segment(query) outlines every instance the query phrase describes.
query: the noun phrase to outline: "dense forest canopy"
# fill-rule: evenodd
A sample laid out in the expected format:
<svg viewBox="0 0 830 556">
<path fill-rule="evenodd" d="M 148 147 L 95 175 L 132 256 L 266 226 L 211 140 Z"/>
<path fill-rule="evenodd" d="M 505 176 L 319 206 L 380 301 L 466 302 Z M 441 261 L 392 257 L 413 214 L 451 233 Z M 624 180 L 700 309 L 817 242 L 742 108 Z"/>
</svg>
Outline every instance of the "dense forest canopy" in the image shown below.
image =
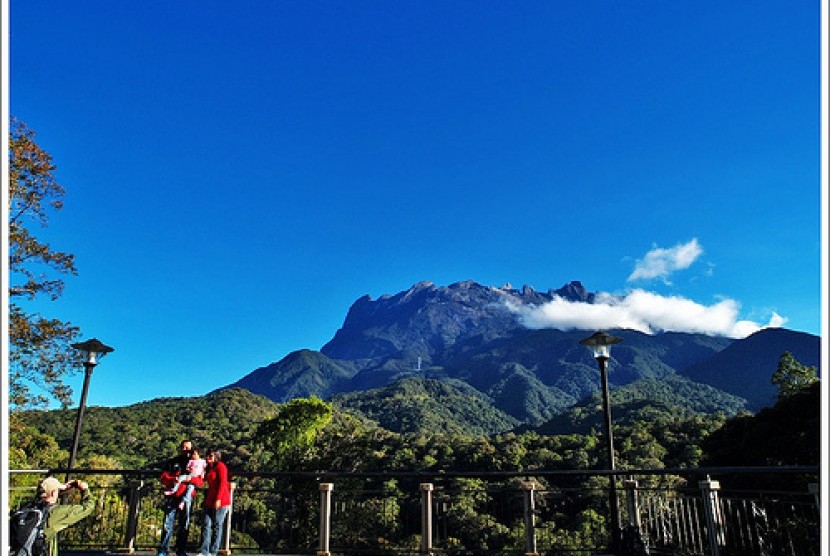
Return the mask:
<svg viewBox="0 0 830 556">
<path fill-rule="evenodd" d="M 525 472 L 542 491 L 581 493 L 566 510 L 549 509 L 557 525 L 549 542 L 564 549 L 601 545 L 608 536 L 603 493 L 608 478 L 578 474 L 549 475 L 541 472 L 605 469 L 605 448 L 597 399 L 587 399 L 555 423 L 566 432 L 548 433 L 528 427 L 495 434 L 478 434 L 443 425 L 469 413 L 449 411 L 436 416 L 424 410 L 435 406 L 434 395 L 443 393 L 463 405 L 463 391 L 411 380 L 387 391 L 391 402 L 382 396 L 343 404 L 302 397 L 280 405 L 242 389 L 231 389 L 196 398 L 165 398 L 121 408 L 89 407 L 81 439 L 79 468 L 158 470 L 161 461 L 173 455 L 181 438 L 191 438 L 197 446 L 220 449 L 241 487 L 235 500 L 235 521 L 245 521 L 245 533 L 234 531 L 235 542 L 273 552 L 287 540 L 274 534 L 281 515 L 274 510 L 283 492 L 291 492 L 298 502 L 291 513 L 291 527 L 310 547 L 315 541 L 317 483 L 322 472 L 361 472 L 378 474 L 364 479 L 338 477 L 338 493 L 364 489 L 380 492 L 393 503 L 341 514 L 339 540 L 371 548 L 383 537 L 411 543 L 398 515 L 410 492 L 418 492 L 419 478 L 406 475 L 417 471 L 432 475 L 445 492 L 453 491 L 453 503 L 446 517 L 453 547 L 480 554 L 493 547 L 521 546 L 523 528 L 515 516 L 500 519 L 491 513 L 497 492 L 520 492 L 522 477 L 491 479 L 452 477 L 451 473 Z M 817 381 L 799 389 L 788 388 L 775 405 L 754 415 L 682 411 L 667 397 L 657 404 L 623 391 L 614 392 L 617 463 L 619 469 L 688 469 L 703 466 L 819 465 L 820 389 Z M 67 410 L 33 411 L 19 413 L 19 427 L 11 431 L 11 468 L 60 468 L 65 464 L 75 413 Z M 754 476 L 730 478 L 730 487 L 805 491 L 815 475 L 782 475 L 779 481 L 767 474 L 753 484 Z M 639 485 L 647 489 L 690 489 L 694 472 L 638 476 Z M 387 405 L 394 410 L 403 393 L 406 426 L 397 432 L 383 427 L 366 415 L 382 417 Z M 152 494 L 140 510 L 151 520 L 160 520 Z M 34 485 L 38 476 L 16 475 L 16 485 Z M 257 474 L 258 472 L 314 472 L 304 477 Z M 120 508 L 125 505 L 117 488 L 108 494 Z M 104 486 L 112 476 L 85 474 Z"/>
<path fill-rule="evenodd" d="M 231 468 L 251 471 L 310 470 L 369 471 L 587 469 L 603 467 L 601 414 L 596 399 L 589 399 L 538 429 L 527 427 L 490 436 L 435 423 L 439 416 L 427 410 L 436 403 L 427 393 L 433 385 L 408 381 L 391 390 L 389 399 L 347 400 L 332 404 L 314 399 L 278 404 L 242 389 L 230 389 L 195 398 L 164 398 L 120 408 L 91 407 L 87 410 L 81 437 L 80 466 L 89 466 L 92 461 L 126 469 L 152 468 L 173 454 L 182 438 L 191 438 L 198 447 L 222 449 Z M 816 381 L 792 394 L 784 395 L 775 406 L 755 414 L 741 413 L 729 419 L 725 414 L 680 410 L 668 396 L 657 402 L 635 397 L 623 389 L 613 391 L 616 447 L 621 468 L 693 467 L 700 465 L 807 465 L 818 464 L 820 388 Z M 75 412 L 70 410 L 32 411 L 20 413 L 20 426 L 11 432 L 10 467 L 60 467 L 70 444 Z M 372 420 L 384 406 L 394 414 L 402 395 L 408 402 L 402 406 L 402 428 L 394 432 Z M 449 392 L 456 405 L 465 403 L 457 389 Z M 456 422 L 451 411 L 444 418 L 446 422 Z M 460 410 L 462 420 L 469 415 Z"/>
</svg>

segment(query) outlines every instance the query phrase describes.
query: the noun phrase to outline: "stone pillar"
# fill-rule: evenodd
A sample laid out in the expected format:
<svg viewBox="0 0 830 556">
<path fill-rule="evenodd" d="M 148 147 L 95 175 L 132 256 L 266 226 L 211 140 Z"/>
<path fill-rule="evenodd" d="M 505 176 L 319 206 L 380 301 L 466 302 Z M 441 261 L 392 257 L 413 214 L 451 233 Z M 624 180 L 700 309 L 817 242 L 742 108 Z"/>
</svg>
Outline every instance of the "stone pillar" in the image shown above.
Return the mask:
<svg viewBox="0 0 830 556">
<path fill-rule="evenodd" d="M 121 553 L 131 553 L 135 552 L 135 542 L 137 533 L 138 521 L 142 491 L 144 485 L 144 481 L 134 479 L 129 481 L 128 510 L 127 521 L 123 546 L 117 550 Z"/>
<path fill-rule="evenodd" d="M 218 553 L 221 556 L 230 556 L 231 552 L 230 546 L 231 540 L 231 521 L 233 513 L 233 507 L 234 495 L 237 484 L 236 482 L 230 482 L 230 507 L 224 525 L 222 547 Z"/>
<path fill-rule="evenodd" d="M 432 493 L 435 486 L 431 483 L 420 483 L 421 499 L 421 538 L 420 553 L 426 555 L 432 554 Z"/>
<path fill-rule="evenodd" d="M 521 483 L 524 494 L 524 511 L 525 533 L 525 556 L 538 556 L 537 550 L 535 528 L 535 500 L 534 496 L 535 488 L 535 482 L 531 481 L 525 481 Z"/>
<path fill-rule="evenodd" d="M 333 483 L 320 483 L 319 487 L 321 495 L 320 508 L 319 550 L 316 552 L 317 556 L 330 556 L 330 537 L 331 507 L 331 495 L 334 486 Z"/>
<path fill-rule="evenodd" d="M 642 533 L 641 528 L 641 520 L 638 499 L 638 482 L 632 478 L 623 482 L 626 492 L 626 496 L 628 516 L 628 523 L 635 526 L 638 532 Z"/>
<path fill-rule="evenodd" d="M 699 482 L 699 486 L 702 492 L 703 503 L 706 520 L 711 556 L 720 556 L 722 547 L 725 546 L 725 533 L 723 521 L 723 515 L 718 493 L 720 489 L 719 482 L 707 478 L 707 480 Z"/>
</svg>

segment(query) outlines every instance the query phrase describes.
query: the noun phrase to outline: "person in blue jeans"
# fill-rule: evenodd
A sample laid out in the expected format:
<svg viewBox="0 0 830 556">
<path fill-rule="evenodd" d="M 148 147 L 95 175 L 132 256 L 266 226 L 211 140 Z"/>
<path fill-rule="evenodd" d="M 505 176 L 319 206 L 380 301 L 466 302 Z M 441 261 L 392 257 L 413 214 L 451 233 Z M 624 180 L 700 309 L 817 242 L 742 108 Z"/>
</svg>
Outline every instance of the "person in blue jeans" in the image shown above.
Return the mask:
<svg viewBox="0 0 830 556">
<path fill-rule="evenodd" d="M 205 479 L 208 485 L 204 503 L 204 520 L 202 532 L 202 542 L 199 556 L 216 556 L 220 547 L 227 517 L 231 506 L 231 491 L 227 468 L 221 460 L 221 452 L 214 450 L 208 450 L 205 457 L 207 468 Z"/>
<path fill-rule="evenodd" d="M 163 529 L 161 542 L 159 546 L 157 556 L 166 556 L 169 551 L 174 532 L 176 536 L 175 551 L 177 556 L 187 556 L 186 547 L 189 529 L 191 505 L 189 500 L 185 500 L 185 504 L 180 507 L 183 498 L 174 495 L 165 497 Z M 175 482 L 178 475 L 184 471 L 190 458 L 193 447 L 191 440 L 183 440 L 180 445 L 180 455 L 168 460 L 161 476 L 162 483 L 168 488 Z"/>
</svg>

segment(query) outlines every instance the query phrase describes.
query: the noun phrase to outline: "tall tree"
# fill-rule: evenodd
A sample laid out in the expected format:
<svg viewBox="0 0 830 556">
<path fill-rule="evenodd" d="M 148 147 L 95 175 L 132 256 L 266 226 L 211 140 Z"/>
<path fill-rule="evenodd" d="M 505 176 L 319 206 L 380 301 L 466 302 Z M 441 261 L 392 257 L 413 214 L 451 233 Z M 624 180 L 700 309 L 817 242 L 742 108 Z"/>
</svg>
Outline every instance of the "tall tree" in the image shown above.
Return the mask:
<svg viewBox="0 0 830 556">
<path fill-rule="evenodd" d="M 55 179 L 52 157 L 35 143 L 35 133 L 20 120 L 12 117 L 9 134 L 9 396 L 11 408 L 31 407 L 46 404 L 50 396 L 56 399 L 66 408 L 71 400 L 71 389 L 63 379 L 74 370 L 70 344 L 79 335 L 79 329 L 71 323 L 25 311 L 20 301 L 46 296 L 54 301 L 61 295 L 64 285 L 61 275 L 77 275 L 73 255 L 55 250 L 32 233 L 35 228 L 44 228 L 48 225 L 50 212 L 62 209 L 65 190 Z"/>
<path fill-rule="evenodd" d="M 778 395 L 779 399 L 788 398 L 804 389 L 819 380 L 816 367 L 803 365 L 789 352 L 785 352 L 781 355 L 776 369 L 771 378 L 771 383 L 778 388 Z"/>
<path fill-rule="evenodd" d="M 255 435 L 258 440 L 270 448 L 276 456 L 280 457 L 293 449 L 304 449 L 310 447 L 320 431 L 332 420 L 333 412 L 331 404 L 325 402 L 314 396 L 308 398 L 296 398 L 279 407 L 277 415 L 260 423 Z"/>
</svg>

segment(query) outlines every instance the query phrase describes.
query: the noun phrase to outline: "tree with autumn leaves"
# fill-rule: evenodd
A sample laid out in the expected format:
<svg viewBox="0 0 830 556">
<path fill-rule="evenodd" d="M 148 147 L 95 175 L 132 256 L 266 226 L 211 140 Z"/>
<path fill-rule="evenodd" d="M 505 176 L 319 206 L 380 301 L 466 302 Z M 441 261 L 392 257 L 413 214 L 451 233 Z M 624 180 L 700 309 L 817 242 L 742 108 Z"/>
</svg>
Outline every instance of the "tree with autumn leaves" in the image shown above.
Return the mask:
<svg viewBox="0 0 830 556">
<path fill-rule="evenodd" d="M 50 214 L 62 208 L 65 189 L 55 180 L 53 158 L 35 142 L 35 132 L 14 116 L 10 122 L 9 141 L 9 252 L 9 401 L 12 409 L 46 405 L 49 395 L 66 407 L 71 401 L 71 389 L 63 380 L 75 370 L 70 345 L 79 336 L 79 328 L 70 323 L 25 310 L 23 303 L 44 297 L 54 300 L 61 295 L 64 285 L 63 276 L 76 274 L 74 255 L 54 249 L 34 233 L 48 225 Z"/>
</svg>

